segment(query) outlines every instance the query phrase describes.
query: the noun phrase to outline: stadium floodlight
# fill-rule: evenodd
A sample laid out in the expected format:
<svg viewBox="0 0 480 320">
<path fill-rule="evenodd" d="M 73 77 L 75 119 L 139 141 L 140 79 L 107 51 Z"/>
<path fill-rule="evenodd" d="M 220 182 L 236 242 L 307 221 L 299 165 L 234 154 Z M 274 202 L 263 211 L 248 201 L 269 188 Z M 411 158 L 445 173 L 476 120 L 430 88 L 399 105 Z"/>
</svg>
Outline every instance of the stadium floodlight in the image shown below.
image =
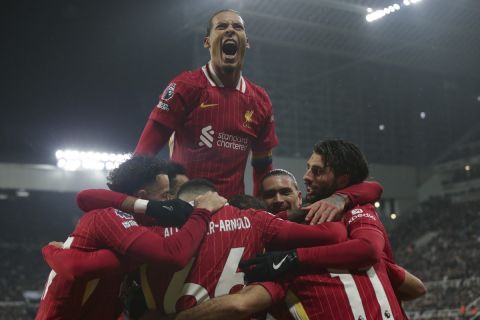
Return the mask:
<svg viewBox="0 0 480 320">
<path fill-rule="evenodd" d="M 466 164 L 468 165 L 465 165 L 464 170 L 467 172 L 469 172 L 471 169 L 470 165 Z"/>
<path fill-rule="evenodd" d="M 376 201 L 374 204 L 375 208 L 380 208 L 381 205 L 379 201 Z"/>
<path fill-rule="evenodd" d="M 421 119 L 425 119 L 426 117 L 426 113 L 424 112 L 420 112 L 420 117 Z"/>
<path fill-rule="evenodd" d="M 395 213 L 391 213 L 390 216 L 391 219 L 394 220 L 397 218 L 397 214 Z"/>
<path fill-rule="evenodd" d="M 119 166 L 121 163 L 130 158 L 131 154 L 118 154 L 102 152 L 86 151 L 88 152 L 82 151 L 66 149 L 67 150 L 58 150 L 54 153 L 57 159 L 57 166 L 67 171 L 86 170 L 111 170 Z"/>
<path fill-rule="evenodd" d="M 385 125 L 384 124 L 380 124 L 379 126 L 379 130 L 381 131 L 385 130 Z"/>
<path fill-rule="evenodd" d="M 375 10 L 371 8 L 367 8 L 367 13 L 365 17 L 366 21 L 369 22 L 369 23 L 380 19 L 387 15 L 389 15 L 394 12 L 401 10 L 403 6 L 404 7 L 421 2 L 423 0 L 403 0 L 403 5 L 398 3 L 395 3 L 391 5 L 385 7 L 381 9 L 377 9 Z"/>
</svg>

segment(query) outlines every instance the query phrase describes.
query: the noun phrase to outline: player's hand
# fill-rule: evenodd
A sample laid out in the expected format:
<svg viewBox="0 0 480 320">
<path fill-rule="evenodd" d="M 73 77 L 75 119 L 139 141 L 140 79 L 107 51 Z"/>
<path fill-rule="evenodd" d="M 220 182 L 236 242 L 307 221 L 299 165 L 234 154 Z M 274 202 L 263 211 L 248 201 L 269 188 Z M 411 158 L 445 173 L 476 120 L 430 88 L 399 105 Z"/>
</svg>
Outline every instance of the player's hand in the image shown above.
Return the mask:
<svg viewBox="0 0 480 320">
<path fill-rule="evenodd" d="M 54 241 L 50 242 L 49 242 L 48 246 L 49 245 L 53 246 L 57 248 L 63 249 L 63 244 L 64 244 L 63 242 Z"/>
<path fill-rule="evenodd" d="M 304 220 L 312 225 L 316 224 L 320 224 L 324 222 L 337 221 L 342 218 L 347 204 L 348 198 L 342 196 L 338 194 L 334 194 L 329 197 L 318 201 L 301 209 L 307 210 L 308 212 Z"/>
<path fill-rule="evenodd" d="M 247 260 L 242 260 L 239 265 L 240 269 L 245 272 L 245 280 L 249 282 L 271 281 L 275 280 L 289 272 L 294 271 L 298 264 L 298 258 L 296 250 L 291 250 L 287 251 L 274 251 L 259 255 L 257 257 Z"/>
<path fill-rule="evenodd" d="M 201 209 L 205 209 L 213 213 L 214 213 L 223 207 L 224 207 L 227 202 L 227 199 L 221 196 L 216 192 L 214 192 L 210 191 L 206 193 L 195 198 L 194 203 L 194 207 L 197 208 Z"/>
<path fill-rule="evenodd" d="M 158 224 L 165 227 L 181 227 L 187 221 L 191 214 L 193 210 L 192 206 L 188 203 L 179 199 L 170 200 L 160 201 L 151 200 L 148 202 L 145 214 L 154 218 L 155 218 Z"/>
</svg>

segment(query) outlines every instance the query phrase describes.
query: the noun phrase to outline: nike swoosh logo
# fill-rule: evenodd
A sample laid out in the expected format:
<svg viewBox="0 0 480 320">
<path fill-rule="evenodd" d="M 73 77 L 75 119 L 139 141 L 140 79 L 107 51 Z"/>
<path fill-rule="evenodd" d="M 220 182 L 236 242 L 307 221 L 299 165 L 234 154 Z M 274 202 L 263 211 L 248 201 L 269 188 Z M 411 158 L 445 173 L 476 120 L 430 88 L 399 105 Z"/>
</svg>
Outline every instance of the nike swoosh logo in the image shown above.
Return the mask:
<svg viewBox="0 0 480 320">
<path fill-rule="evenodd" d="M 211 107 L 218 106 L 218 104 L 207 104 L 202 102 L 200 106 L 201 109 L 203 109 Z"/>
<path fill-rule="evenodd" d="M 272 265 L 274 270 L 275 270 L 279 269 L 284 262 L 287 258 L 288 257 L 287 255 L 277 264 L 273 263 L 273 265 Z"/>
<path fill-rule="evenodd" d="M 173 207 L 171 206 L 161 206 L 167 210 L 170 210 L 168 211 L 173 212 Z"/>
</svg>

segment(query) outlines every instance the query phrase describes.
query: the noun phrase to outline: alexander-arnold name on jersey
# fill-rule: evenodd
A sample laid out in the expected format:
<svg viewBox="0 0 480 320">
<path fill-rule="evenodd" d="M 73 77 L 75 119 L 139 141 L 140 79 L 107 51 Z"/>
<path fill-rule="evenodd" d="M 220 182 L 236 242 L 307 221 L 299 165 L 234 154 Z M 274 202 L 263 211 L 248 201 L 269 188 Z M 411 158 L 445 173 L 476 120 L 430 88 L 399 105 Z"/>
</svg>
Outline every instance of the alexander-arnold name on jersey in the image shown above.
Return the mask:
<svg viewBox="0 0 480 320">
<path fill-rule="evenodd" d="M 251 229 L 251 223 L 248 217 L 239 217 L 241 218 L 226 219 L 222 219 L 217 222 L 211 221 L 209 224 L 209 229 L 206 235 L 210 235 L 217 232 L 229 232 L 238 230 Z M 165 237 L 168 237 L 179 231 L 178 228 L 168 227 L 170 228 L 165 228 L 164 233 Z"/>
</svg>

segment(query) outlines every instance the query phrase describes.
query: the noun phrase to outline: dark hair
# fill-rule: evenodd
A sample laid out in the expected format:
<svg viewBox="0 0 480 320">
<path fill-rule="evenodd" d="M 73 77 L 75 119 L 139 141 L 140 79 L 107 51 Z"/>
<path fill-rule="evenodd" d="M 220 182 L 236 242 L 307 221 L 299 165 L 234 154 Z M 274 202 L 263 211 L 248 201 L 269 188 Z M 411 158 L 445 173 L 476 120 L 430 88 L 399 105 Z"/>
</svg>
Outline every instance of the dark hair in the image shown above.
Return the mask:
<svg viewBox="0 0 480 320">
<path fill-rule="evenodd" d="M 204 179 L 192 179 L 187 182 L 180 187 L 177 193 L 177 197 L 180 198 L 182 195 L 187 194 L 195 194 L 200 195 L 205 193 L 209 191 L 213 191 L 215 192 L 217 191 L 213 183 L 208 180 Z"/>
<path fill-rule="evenodd" d="M 120 166 L 110 172 L 107 178 L 107 185 L 111 190 L 127 194 L 132 195 L 141 189 L 153 184 L 156 180 L 157 175 L 162 174 L 167 174 L 167 162 L 152 156 L 134 156 L 121 164 Z"/>
<path fill-rule="evenodd" d="M 260 189 L 259 187 L 260 194 L 263 194 L 264 190 L 263 187 L 263 183 L 268 177 L 275 176 L 288 176 L 293 182 L 296 189 L 298 190 L 298 186 L 297 181 L 294 175 L 290 172 L 284 169 L 274 169 L 270 171 L 263 176 L 260 183 Z"/>
<path fill-rule="evenodd" d="M 317 143 L 314 147 L 314 153 L 321 155 L 326 166 L 331 166 L 336 177 L 345 174 L 349 176 L 349 184 L 356 184 L 361 182 L 367 178 L 369 174 L 368 164 L 364 156 L 357 146 L 352 143 L 341 140 L 325 140 Z"/>
<path fill-rule="evenodd" d="M 209 36 L 211 31 L 213 27 L 213 18 L 219 14 L 225 12 L 232 12 L 240 16 L 239 12 L 235 10 L 231 9 L 223 9 L 216 12 L 210 17 L 207 28 L 206 33 L 206 37 L 208 37 Z"/>
<path fill-rule="evenodd" d="M 227 202 L 231 205 L 243 210 L 246 209 L 252 209 L 267 210 L 267 206 L 264 201 L 253 196 L 249 195 L 235 195 Z"/>
</svg>

